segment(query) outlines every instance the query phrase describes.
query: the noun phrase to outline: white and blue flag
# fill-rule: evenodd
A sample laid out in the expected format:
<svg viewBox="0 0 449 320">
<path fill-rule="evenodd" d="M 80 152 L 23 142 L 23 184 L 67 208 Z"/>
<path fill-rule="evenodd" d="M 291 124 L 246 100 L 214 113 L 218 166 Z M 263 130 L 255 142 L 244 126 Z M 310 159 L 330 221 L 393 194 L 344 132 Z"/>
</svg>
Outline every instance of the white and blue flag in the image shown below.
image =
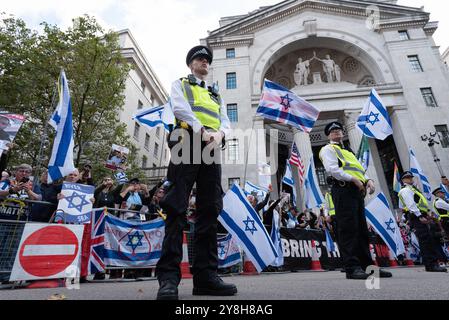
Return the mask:
<svg viewBox="0 0 449 320">
<path fill-rule="evenodd" d="M 295 180 L 293 176 L 291 165 L 289 161 L 287 161 L 286 167 L 286 171 L 284 176 L 282 180 L 282 183 L 287 185 L 291 187 L 293 191 L 293 197 L 292 201 L 294 206 L 296 206 L 297 192 L 296 194 Z"/>
<path fill-rule="evenodd" d="M 160 259 L 165 230 L 165 224 L 161 217 L 150 222 L 143 223 L 139 221 L 131 221 L 121 220 L 108 214 L 105 218 L 104 235 L 104 264 L 109 266 L 130 267 L 146 267 L 155 266 Z"/>
<path fill-rule="evenodd" d="M 175 126 L 175 117 L 171 105 L 170 100 L 168 103 L 162 106 L 149 108 L 142 111 L 134 116 L 133 119 L 152 128 L 156 127 L 160 125 L 163 125 L 166 131 L 170 131 L 170 125 Z"/>
<path fill-rule="evenodd" d="M 48 166 L 48 182 L 49 184 L 72 173 L 75 169 L 73 158 L 74 140 L 73 134 L 72 111 L 68 83 L 64 72 L 62 69 L 60 76 L 58 85 L 59 95 L 59 102 L 49 122 L 50 125 L 56 130 L 56 134 L 53 146 L 51 157 Z"/>
<path fill-rule="evenodd" d="M 307 209 L 318 208 L 324 204 L 324 198 L 320 189 L 318 181 L 316 177 L 315 170 L 314 159 L 313 154 L 310 160 L 310 164 L 307 171 L 304 185 L 305 193 L 304 191 L 305 205 Z"/>
<path fill-rule="evenodd" d="M 273 262 L 278 256 L 277 251 L 260 218 L 245 196 L 244 192 L 238 185 L 234 184 L 230 190 L 226 194 L 223 200 L 223 209 L 218 219 L 228 232 L 237 240 L 249 259 L 254 265 L 256 269 L 260 272 Z"/>
<path fill-rule="evenodd" d="M 400 231 L 395 218 L 391 210 L 384 194 L 382 192 L 365 207 L 365 215 L 368 222 L 374 229 L 379 236 L 380 236 L 393 254 L 397 257 L 397 256 L 405 253 L 405 248 Z"/>
<path fill-rule="evenodd" d="M 240 248 L 237 243 L 234 239 L 231 234 L 229 234 L 222 238 L 217 240 L 218 258 L 218 268 L 225 268 L 230 267 L 242 262 L 242 258 Z"/>
<path fill-rule="evenodd" d="M 431 201 L 432 197 L 432 192 L 431 187 L 429 181 L 427 177 L 424 173 L 412 148 L 409 149 L 410 155 L 410 170 L 417 179 L 418 184 L 422 184 L 422 190 L 427 200 Z"/>
<path fill-rule="evenodd" d="M 357 125 L 364 135 L 368 137 L 380 140 L 384 140 L 393 133 L 392 123 L 386 108 L 382 102 L 380 97 L 377 93 L 375 89 L 373 88 L 368 99 L 366 104 L 358 120 Z"/>
<path fill-rule="evenodd" d="M 326 227 L 325 231 L 326 239 L 326 246 L 329 253 L 333 252 L 337 252 L 336 246 L 328 229 Z"/>
<path fill-rule="evenodd" d="M 58 202 L 58 213 L 57 218 L 62 219 L 67 223 L 85 224 L 90 223 L 93 204 L 91 200 L 94 196 L 95 187 L 94 186 L 71 183 L 64 183 L 61 192 L 64 197 Z"/>
<path fill-rule="evenodd" d="M 449 198 L 449 191 L 448 187 L 447 187 L 443 184 L 441 182 L 440 186 L 444 193 L 445 193 L 445 197 L 447 201 Z"/>
<path fill-rule="evenodd" d="M 275 247 L 277 250 L 278 256 L 271 265 L 275 267 L 280 267 L 284 265 L 284 260 L 282 244 L 280 232 L 280 218 L 279 214 L 277 210 L 273 210 L 273 218 L 271 231 L 270 235 L 273 243 Z"/>
<path fill-rule="evenodd" d="M 257 198 L 260 199 L 264 199 L 266 196 L 268 192 L 268 189 L 258 186 L 248 181 L 245 183 L 244 192 L 247 194 L 256 194 Z"/>
</svg>

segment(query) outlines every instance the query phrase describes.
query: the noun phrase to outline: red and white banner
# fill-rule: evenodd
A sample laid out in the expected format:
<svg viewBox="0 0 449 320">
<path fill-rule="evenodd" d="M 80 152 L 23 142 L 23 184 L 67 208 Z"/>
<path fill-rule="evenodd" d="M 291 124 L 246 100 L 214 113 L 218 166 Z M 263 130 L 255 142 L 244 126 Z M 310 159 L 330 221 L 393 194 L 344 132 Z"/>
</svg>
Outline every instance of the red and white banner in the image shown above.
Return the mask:
<svg viewBox="0 0 449 320">
<path fill-rule="evenodd" d="M 33 280 L 67 278 L 77 278 L 80 274 L 80 261 L 81 245 L 84 227 L 83 225 L 56 225 L 52 224 L 28 223 L 25 227 L 10 277 L 10 281 Z"/>
</svg>

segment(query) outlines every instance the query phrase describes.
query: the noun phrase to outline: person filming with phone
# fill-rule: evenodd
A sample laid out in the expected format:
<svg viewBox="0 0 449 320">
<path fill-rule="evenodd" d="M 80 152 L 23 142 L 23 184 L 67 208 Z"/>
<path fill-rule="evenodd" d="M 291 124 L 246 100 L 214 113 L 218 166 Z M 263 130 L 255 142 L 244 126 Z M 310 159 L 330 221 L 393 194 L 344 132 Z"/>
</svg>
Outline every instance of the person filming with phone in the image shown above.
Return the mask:
<svg viewBox="0 0 449 320">
<path fill-rule="evenodd" d="M 9 187 L 5 190 L 0 191 L 0 198 L 16 198 L 24 200 L 39 200 L 39 195 L 33 192 L 33 184 L 30 178 L 32 171 L 32 167 L 27 164 L 21 164 L 16 168 L 14 176 Z"/>
</svg>

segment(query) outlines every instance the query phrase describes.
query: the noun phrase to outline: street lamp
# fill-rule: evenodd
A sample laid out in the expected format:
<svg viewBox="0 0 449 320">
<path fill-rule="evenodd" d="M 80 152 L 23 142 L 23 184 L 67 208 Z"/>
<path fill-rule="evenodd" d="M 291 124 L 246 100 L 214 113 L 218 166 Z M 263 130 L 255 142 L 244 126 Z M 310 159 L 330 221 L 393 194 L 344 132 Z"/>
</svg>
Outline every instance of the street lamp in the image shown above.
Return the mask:
<svg viewBox="0 0 449 320">
<path fill-rule="evenodd" d="M 440 144 L 440 142 L 434 140 L 434 138 L 438 135 L 435 131 L 435 133 L 430 132 L 430 137 L 426 135 L 421 136 L 421 138 L 423 142 L 427 142 L 433 156 L 434 162 L 435 162 L 442 177 L 445 176 L 445 175 L 441 166 L 440 160 L 437 155 L 436 152 L 435 147 L 434 149 L 435 144 Z"/>
</svg>

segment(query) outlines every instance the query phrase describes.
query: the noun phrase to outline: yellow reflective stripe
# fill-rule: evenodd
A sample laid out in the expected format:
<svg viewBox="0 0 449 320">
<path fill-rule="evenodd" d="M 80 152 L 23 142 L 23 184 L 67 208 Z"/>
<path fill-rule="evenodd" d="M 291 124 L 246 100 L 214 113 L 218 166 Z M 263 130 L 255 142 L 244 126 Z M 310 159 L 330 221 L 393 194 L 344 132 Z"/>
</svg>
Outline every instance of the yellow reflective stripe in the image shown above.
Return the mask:
<svg viewBox="0 0 449 320">
<path fill-rule="evenodd" d="M 348 166 L 345 166 L 341 169 L 345 170 L 358 172 L 362 174 L 363 176 L 365 173 L 365 171 L 363 170 L 361 170 L 357 168 Z"/>
<path fill-rule="evenodd" d="M 441 209 L 438 209 L 436 206 L 436 202 L 439 200 L 434 200 L 433 203 L 433 207 L 435 211 L 439 216 L 441 218 L 449 218 L 449 212 L 445 210 Z M 446 212 L 446 214 L 441 214 L 439 210 L 442 210 Z"/>
</svg>

